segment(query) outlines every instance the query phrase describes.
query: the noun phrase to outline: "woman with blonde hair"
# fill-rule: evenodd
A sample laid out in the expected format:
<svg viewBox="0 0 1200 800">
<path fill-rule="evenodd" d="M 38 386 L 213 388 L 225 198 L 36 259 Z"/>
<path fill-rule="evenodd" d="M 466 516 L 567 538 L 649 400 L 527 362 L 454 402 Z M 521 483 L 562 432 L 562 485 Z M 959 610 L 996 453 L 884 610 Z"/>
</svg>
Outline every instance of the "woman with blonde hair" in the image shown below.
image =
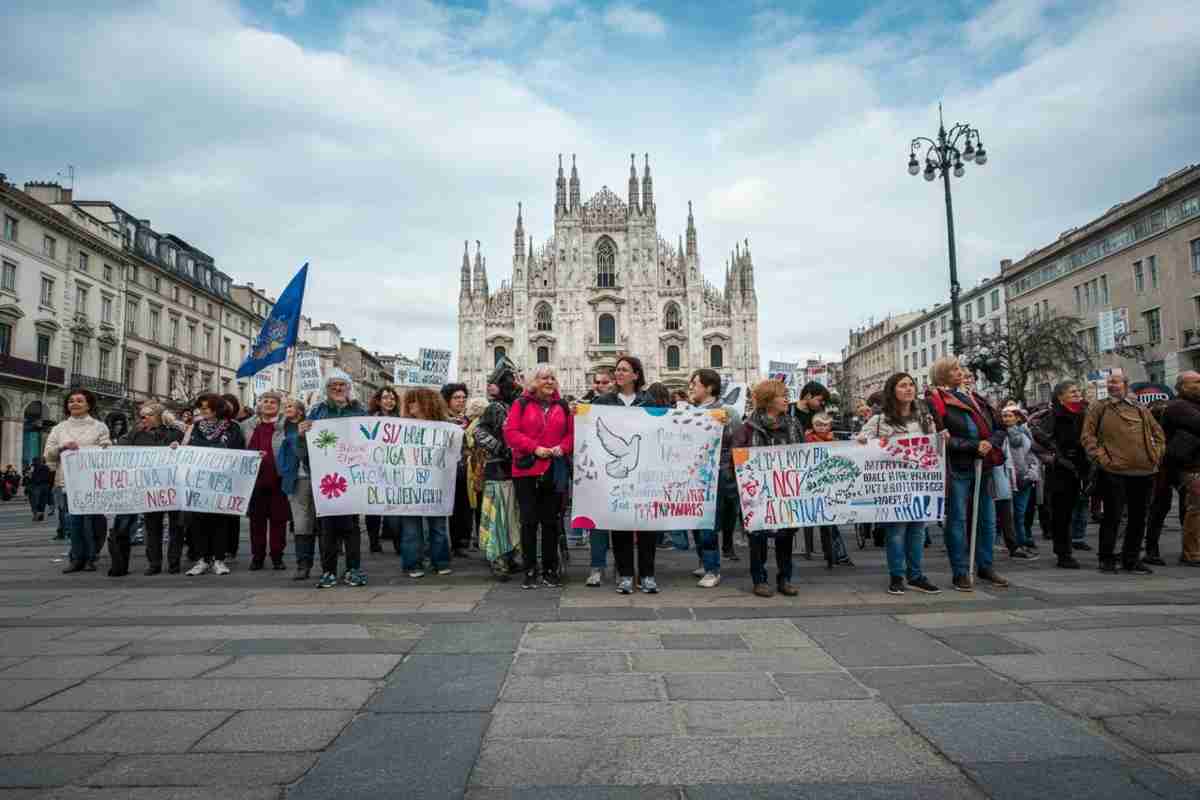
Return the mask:
<svg viewBox="0 0 1200 800">
<path fill-rule="evenodd" d="M 443 516 L 401 516 L 388 519 L 399 519 L 400 551 L 402 568 L 412 578 L 420 578 L 424 576 L 422 551 L 423 547 L 423 529 L 428 531 L 430 556 L 432 568 L 437 575 L 448 575 L 452 572 L 449 566 L 450 552 L 447 518 Z M 420 387 L 407 390 L 403 399 L 402 418 L 427 421 L 449 421 L 446 406 L 439 392 L 429 388 Z"/>
</svg>

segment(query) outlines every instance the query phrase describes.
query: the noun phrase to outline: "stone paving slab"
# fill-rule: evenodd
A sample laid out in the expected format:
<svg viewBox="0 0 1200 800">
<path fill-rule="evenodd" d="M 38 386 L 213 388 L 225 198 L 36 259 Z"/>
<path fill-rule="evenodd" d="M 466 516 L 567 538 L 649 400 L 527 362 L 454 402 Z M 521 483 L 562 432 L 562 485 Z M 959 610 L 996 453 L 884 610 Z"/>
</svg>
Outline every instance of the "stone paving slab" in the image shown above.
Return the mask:
<svg viewBox="0 0 1200 800">
<path fill-rule="evenodd" d="M 776 673 L 771 676 L 775 683 L 788 698 L 795 702 L 812 702 L 834 700 L 864 699 L 872 697 L 872 692 L 851 676 L 843 673 L 816 673 L 804 674 Z"/>
<path fill-rule="evenodd" d="M 842 671 L 840 665 L 819 648 L 803 648 L 792 650 L 759 653 L 704 651 L 662 651 L 658 652 L 638 651 L 632 653 L 633 671 L 638 672 L 661 673 L 710 672 L 780 672 L 793 673 Z"/>
<path fill-rule="evenodd" d="M 261 655 L 293 655 L 310 654 L 349 655 L 378 653 L 402 655 L 411 651 L 417 642 L 415 638 L 386 639 L 376 638 L 361 638 L 355 639 L 335 638 L 331 639 L 241 639 L 213 643 L 205 650 L 214 654 L 234 656 Z"/>
<path fill-rule="evenodd" d="M 241 657 L 208 673 L 209 678 L 322 678 L 383 679 L 404 659 L 401 655 L 379 654 L 305 655 L 254 655 Z"/>
<path fill-rule="evenodd" d="M 0 673 L 0 680 L 13 678 L 22 679 L 82 679 L 114 667 L 127 659 L 123 657 L 93 656 L 63 657 L 37 656 L 24 661 L 18 665 L 12 666 Z"/>
<path fill-rule="evenodd" d="M 221 753 L 215 754 L 159 755 L 139 755 L 118 757 L 87 778 L 87 785 L 104 786 L 221 786 L 248 787 L 288 784 L 300 778 L 316 760 L 316 754 L 273 753 L 264 755 L 250 754 Z"/>
<path fill-rule="evenodd" d="M 204 655 L 223 645 L 222 640 L 199 639 L 195 640 L 161 641 L 147 640 L 130 642 L 114 650 L 108 651 L 108 655 L 137 656 L 171 656 Z"/>
<path fill-rule="evenodd" d="M 245 679 L 236 680 L 200 678 L 187 680 L 93 681 L 72 688 L 38 704 L 35 710 L 164 710 L 335 709 L 356 708 L 363 705 L 379 684 L 373 681 L 353 680 L 293 679 L 289 680 Z"/>
<path fill-rule="evenodd" d="M 15 710 L 23 708 L 63 690 L 75 685 L 79 681 L 71 680 L 30 679 L 8 680 L 0 679 L 0 710 Z M 76 710 L 71 707 L 62 710 Z"/>
<path fill-rule="evenodd" d="M 1016 643 L 1006 635 L 1000 635 L 989 633 L 961 633 L 945 634 L 935 631 L 935 636 L 950 648 L 969 656 L 1027 654 L 1035 652 L 1033 648 Z"/>
<path fill-rule="evenodd" d="M 1092 733 L 1085 724 L 1041 703 L 984 703 L 911 705 L 900 708 L 900 713 L 923 735 L 932 741 L 948 757 L 959 763 L 1042 761 L 1065 758 L 1122 758 L 1122 753 L 1106 740 Z"/>
<path fill-rule="evenodd" d="M 31 753 L 41 750 L 73 735 L 93 724 L 104 716 L 100 713 L 76 712 L 0 712 L 0 754 L 16 754 Z"/>
<path fill-rule="evenodd" d="M 576 703 L 583 699 L 593 703 L 608 702 L 620 703 L 667 700 L 666 692 L 661 675 L 641 674 L 624 675 L 562 675 L 542 677 L 527 675 L 511 675 L 505 683 L 500 698 L 506 702 Z"/>
<path fill-rule="evenodd" d="M 355 716 L 355 711 L 315 711 L 311 710 L 285 711 L 243 711 L 233 716 L 198 742 L 192 749 L 197 752 L 221 751 L 236 752 L 265 752 L 318 751 L 324 749 L 345 727 Z"/>
<path fill-rule="evenodd" d="M 1187 776 L 1192 782 L 1200 782 L 1200 752 L 1165 754 L 1159 756 L 1160 760 Z"/>
<path fill-rule="evenodd" d="M 683 704 L 654 701 L 630 703 L 609 703 L 589 702 L 593 698 L 581 698 L 579 703 L 550 704 L 501 702 L 495 706 L 487 734 L 488 739 L 532 739 L 561 738 L 590 740 L 625 736 L 634 733 L 640 736 L 659 736 L 682 735 L 685 731 L 675 709 L 683 709 Z"/>
<path fill-rule="evenodd" d="M 381 712 L 449 711 L 488 711 L 494 705 L 512 659 L 508 654 L 444 655 L 440 654 L 409 655 L 392 673 L 385 687 L 377 693 L 370 703 L 370 710 Z"/>
<path fill-rule="evenodd" d="M 839 617 L 796 620 L 795 624 L 808 634 L 842 665 L 848 667 L 893 666 L 963 663 L 968 659 L 927 634 L 887 618 L 873 617 Z"/>
<path fill-rule="evenodd" d="M 864 685 L 877 691 L 884 700 L 895 706 L 928 703 L 958 703 L 1016 701 L 1032 699 L 1031 695 L 1019 685 L 998 677 L 984 668 L 971 666 L 906 667 L 855 669 L 850 673 Z"/>
<path fill-rule="evenodd" d="M 669 650 L 719 650 L 723 651 L 740 650 L 750 650 L 749 644 L 740 636 L 735 634 L 662 634 L 660 638 L 663 648 Z"/>
<path fill-rule="evenodd" d="M 281 800 L 283 788 L 278 786 L 264 787 L 239 787 L 231 786 L 209 787 L 132 787 L 104 788 L 73 786 L 65 786 L 38 794 L 36 800 Z M 9 799 L 1 795 L 2 800 Z"/>
<path fill-rule="evenodd" d="M 1190 680 L 1156 681 L 1140 681 L 1120 682 L 1116 684 L 1123 692 L 1144 702 L 1174 713 L 1200 715 L 1200 678 Z"/>
<path fill-rule="evenodd" d="M 540 634 L 527 633 L 521 641 L 521 648 L 525 650 L 546 651 L 599 651 L 603 652 L 622 651 L 661 650 L 662 644 L 659 636 L 650 634 L 636 634 L 585 632 L 564 632 Z"/>
<path fill-rule="evenodd" d="M 1044 655 L 1007 655 L 978 657 L 979 661 L 989 668 L 1021 683 L 1046 682 L 1097 681 L 1135 679 L 1153 679 L 1162 676 L 1128 661 L 1104 654 L 1048 654 Z"/>
<path fill-rule="evenodd" d="M 514 674 L 544 676 L 623 673 L 632 671 L 631 661 L 627 653 L 549 653 L 519 652 L 510 670 Z"/>
<path fill-rule="evenodd" d="M 434 628 L 416 644 L 413 652 L 420 653 L 511 653 L 516 650 L 525 628 L 523 624 L 509 623 L 489 623 L 484 624 L 440 625 Z"/>
<path fill-rule="evenodd" d="M 1007 633 L 1008 638 L 1046 653 L 1112 653 L 1122 650 L 1156 649 L 1183 645 L 1189 641 L 1186 636 L 1169 629 L 1140 628 L 1114 629 L 1057 630 L 1038 633 Z"/>
<path fill-rule="evenodd" d="M 1171 714 L 1141 714 L 1143 715 L 1110 717 L 1103 722 L 1107 729 L 1145 751 L 1155 753 L 1173 753 L 1200 750 L 1200 717 Z"/>
<path fill-rule="evenodd" d="M 231 658 L 224 656 L 187 655 L 166 655 L 164 656 L 152 656 L 128 660 L 97 675 L 102 679 L 152 679 L 193 678 L 229 662 Z"/>
<path fill-rule="evenodd" d="M 407 800 L 442 800 L 463 795 L 488 722 L 487 714 L 458 713 L 454 714 L 367 714 L 357 719 L 342 732 L 331 749 L 322 754 L 316 765 L 288 793 L 288 800 L 325 800 L 331 797 L 352 797 L 356 800 L 391 800 L 401 795 Z"/>
<path fill-rule="evenodd" d="M 1107 717 L 1138 714 L 1154 710 L 1154 706 L 1150 703 L 1122 690 L 1119 683 L 1078 683 L 1074 684 L 1036 684 L 1031 689 L 1044 700 L 1078 716 L 1100 719 Z"/>
<path fill-rule="evenodd" d="M 82 733 L 58 744 L 51 750 L 55 753 L 183 753 L 209 732 L 229 718 L 231 714 L 225 711 L 125 711 L 112 714 Z"/>
<path fill-rule="evenodd" d="M 784 695 L 769 675 L 753 673 L 681 673 L 663 675 L 670 700 L 782 700 Z"/>
<path fill-rule="evenodd" d="M 743 785 L 716 784 L 684 787 L 684 800 L 973 800 L 982 799 L 983 795 L 966 781 L 961 780 L 953 782 L 896 784 L 892 783 L 845 783 L 803 783 L 768 785 L 761 784 Z"/>
<path fill-rule="evenodd" d="M 466 800 L 680 800 L 680 789 L 673 787 L 625 786 L 560 786 L 521 787 L 517 788 L 497 788 L 475 787 L 469 789 L 465 796 Z"/>
<path fill-rule="evenodd" d="M 1114 651 L 1113 655 L 1141 666 L 1161 676 L 1176 678 L 1193 678 L 1200 675 L 1200 647 L 1187 642 L 1172 649 L 1136 649 L 1130 648 Z"/>
<path fill-rule="evenodd" d="M 66 784 L 83 778 L 105 764 L 112 757 L 97 755 L 81 755 L 70 758 L 48 758 L 39 754 L 0 756 L 0 787 L 23 787 L 56 786 Z"/>
<path fill-rule="evenodd" d="M 690 736 L 750 738 L 781 737 L 795 737 L 803 739 L 818 737 L 848 741 L 860 737 L 903 737 L 912 735 L 901 719 L 885 704 L 876 700 L 860 700 L 805 702 L 789 699 L 782 701 L 698 701 L 679 704 L 685 733 Z"/>
<path fill-rule="evenodd" d="M 1082 758 L 1020 763 L 978 763 L 967 766 L 969 776 L 986 790 L 993 800 L 1094 800 L 1098 798 L 1112 798 L 1122 800 L 1194 800 L 1196 790 L 1157 768 L 1106 759 Z"/>
</svg>

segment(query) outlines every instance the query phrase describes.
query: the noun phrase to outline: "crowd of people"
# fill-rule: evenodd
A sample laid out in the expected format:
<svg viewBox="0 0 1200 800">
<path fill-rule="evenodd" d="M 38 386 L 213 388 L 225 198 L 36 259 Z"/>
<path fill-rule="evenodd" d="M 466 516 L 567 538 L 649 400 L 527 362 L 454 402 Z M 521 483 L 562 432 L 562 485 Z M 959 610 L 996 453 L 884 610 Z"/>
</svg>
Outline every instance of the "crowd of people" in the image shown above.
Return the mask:
<svg viewBox="0 0 1200 800">
<path fill-rule="evenodd" d="M 612 551 L 616 592 L 657 594 L 656 553 L 662 548 L 695 549 L 698 587 L 719 586 L 722 561 L 740 561 L 733 540 L 741 515 L 731 450 L 834 440 L 834 419 L 825 411 L 831 393 L 820 383 L 805 384 L 793 402 L 784 383 L 767 379 L 753 386 L 746 418 L 721 403 L 721 377 L 709 368 L 694 371 L 684 392 L 648 382 L 640 358 L 622 355 L 611 370 L 596 370 L 591 390 L 581 399 L 561 396 L 554 368 L 542 364 L 525 378 L 504 358 L 488 379 L 487 398 L 472 397 L 463 383 L 436 389 L 382 387 L 364 404 L 355 398 L 350 376 L 336 369 L 325 378 L 324 398 L 312 407 L 273 391 L 260 394 L 255 409 L 244 409 L 233 395 L 205 394 L 178 416 L 156 403 L 142 404 L 136 428 L 116 439 L 93 414 L 97 399 L 88 389 L 70 389 L 64 401 L 64 419 L 53 428 L 24 481 L 36 522 L 57 510 L 61 535 L 71 540 L 66 573 L 93 571 L 106 539 L 113 578 L 129 574 L 134 531 L 145 530 L 145 575 L 167 572 L 192 576 L 228 574 L 238 554 L 241 519 L 232 515 L 168 512 L 116 516 L 109 528 L 106 516 L 68 513 L 60 454 L 88 446 L 197 447 L 258 450 L 264 456 L 249 505 L 250 570 L 283 569 L 288 532 L 293 538 L 296 580 L 309 580 L 319 558 L 319 588 L 367 585 L 361 550 L 364 521 L 371 554 L 389 537 L 408 577 L 451 574 L 451 560 L 478 550 L 500 582 L 520 576 L 522 589 L 562 586 L 570 505 L 575 402 L 614 407 L 675 406 L 707 410 L 723 423 L 714 526 L 698 531 L 587 531 L 591 563 L 586 587 L 603 585 Z M 1079 569 L 1089 511 L 1100 514 L 1098 565 L 1102 572 L 1148 575 L 1162 560 L 1161 530 L 1177 493 L 1184 530 L 1180 564 L 1200 565 L 1200 372 L 1180 374 L 1176 398 L 1153 409 L 1140 406 L 1119 369 L 1107 379 L 1107 398 L 1088 404 L 1076 381 L 1059 382 L 1048 407 L 1028 410 L 1013 402 L 998 409 L 973 389 L 973 376 L 952 357 L 932 364 L 930 389 L 922 394 L 913 375 L 898 372 L 856 409 L 857 423 L 846 446 L 924 433 L 940 440 L 946 463 L 945 519 L 941 526 L 955 591 L 973 592 L 976 578 L 996 588 L 1009 585 L 993 564 L 997 532 L 1013 560 L 1036 560 L 1035 519 L 1053 545 L 1057 568 Z M 316 420 L 369 415 L 452 422 L 465 432 L 451 516 L 315 516 L 305 434 Z M 752 590 L 757 597 L 798 594 L 792 575 L 796 533 L 804 533 L 803 556 L 812 558 L 817 537 L 828 567 L 853 565 L 838 526 L 747 532 Z M 869 526 L 864 533 L 886 549 L 889 593 L 939 593 L 922 566 L 933 523 L 894 522 Z M 774 590 L 767 571 L 771 549 L 775 560 Z"/>
</svg>

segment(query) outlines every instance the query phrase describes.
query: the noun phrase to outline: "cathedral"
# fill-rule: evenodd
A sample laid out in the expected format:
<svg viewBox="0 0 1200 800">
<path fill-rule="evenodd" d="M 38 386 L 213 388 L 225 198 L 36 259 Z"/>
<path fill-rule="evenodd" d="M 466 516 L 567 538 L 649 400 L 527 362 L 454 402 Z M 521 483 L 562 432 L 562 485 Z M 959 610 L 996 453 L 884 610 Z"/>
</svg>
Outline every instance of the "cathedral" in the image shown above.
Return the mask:
<svg viewBox="0 0 1200 800">
<path fill-rule="evenodd" d="M 736 244 L 727 266 L 723 291 L 702 278 L 695 223 L 689 202 L 686 233 L 673 246 L 659 234 L 648 154 L 640 178 L 632 154 L 626 199 L 604 186 L 584 203 L 574 155 L 567 180 L 560 155 L 556 182 L 553 237 L 537 248 L 525 232 L 522 206 L 518 204 L 514 235 L 511 279 L 490 290 L 486 260 L 477 241 L 473 265 L 466 242 L 462 258 L 459 309 L 458 377 L 475 393 L 484 391 L 487 376 L 499 358 L 507 356 L 523 371 L 545 362 L 557 368 L 562 393 L 579 396 L 590 387 L 592 374 L 600 366 L 612 366 L 622 354 L 639 356 L 645 365 L 647 382 L 661 381 L 673 387 L 683 386 L 694 369 L 711 366 L 727 381 L 753 383 L 759 375 L 757 301 L 749 242 Z"/>
</svg>

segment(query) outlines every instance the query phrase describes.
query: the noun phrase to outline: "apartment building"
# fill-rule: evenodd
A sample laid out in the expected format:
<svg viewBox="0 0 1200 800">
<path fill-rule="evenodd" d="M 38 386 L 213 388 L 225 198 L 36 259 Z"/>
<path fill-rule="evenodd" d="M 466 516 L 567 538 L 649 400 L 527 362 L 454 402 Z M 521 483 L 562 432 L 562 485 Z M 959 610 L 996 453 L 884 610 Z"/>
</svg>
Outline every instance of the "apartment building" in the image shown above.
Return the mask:
<svg viewBox="0 0 1200 800">
<path fill-rule="evenodd" d="M 880 391 L 889 376 L 899 370 L 901 361 L 899 343 L 896 333 L 920 317 L 920 312 L 910 312 L 889 317 L 850 332 L 848 346 L 842 349 L 842 368 L 844 375 L 844 383 L 851 395 L 849 408 L 852 409 L 855 401 L 866 398 L 876 391 Z"/>
</svg>

